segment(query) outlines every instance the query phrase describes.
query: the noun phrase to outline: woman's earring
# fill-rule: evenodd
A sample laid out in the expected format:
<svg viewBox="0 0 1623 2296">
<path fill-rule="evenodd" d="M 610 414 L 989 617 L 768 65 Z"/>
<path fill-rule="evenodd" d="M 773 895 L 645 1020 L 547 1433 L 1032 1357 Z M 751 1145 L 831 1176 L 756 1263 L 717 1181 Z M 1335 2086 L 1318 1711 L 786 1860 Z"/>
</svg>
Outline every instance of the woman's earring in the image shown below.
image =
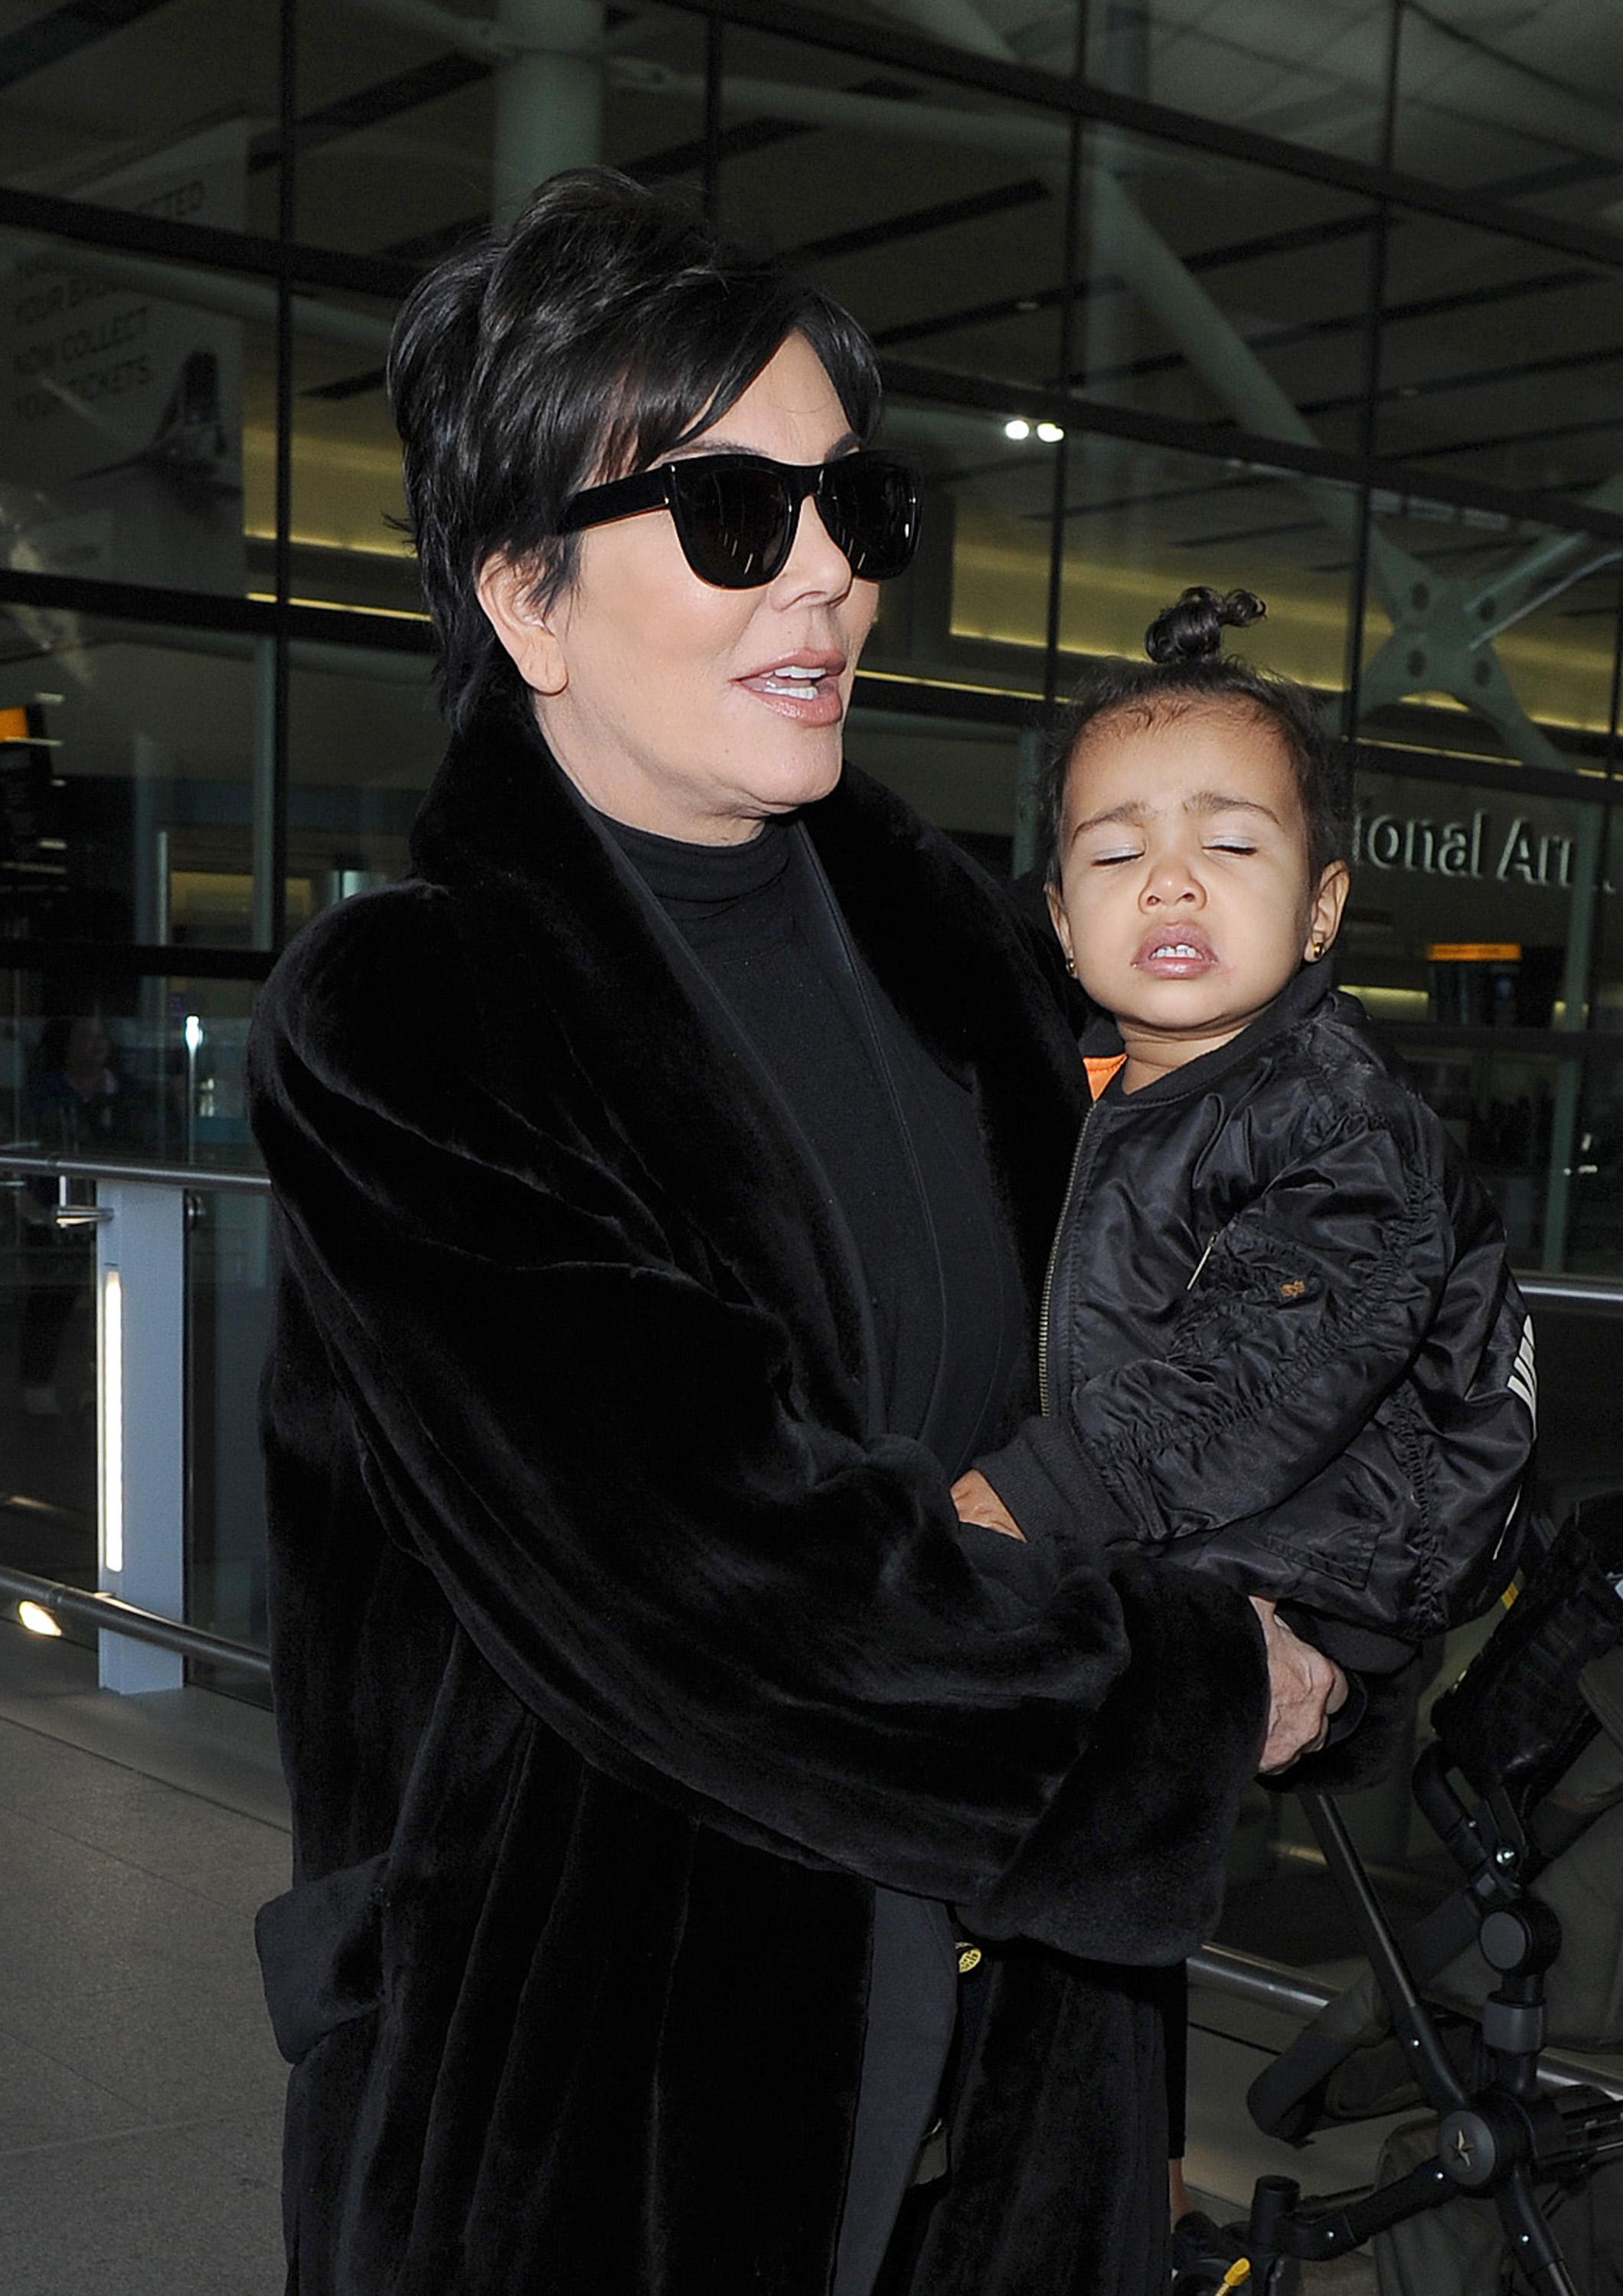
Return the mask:
<svg viewBox="0 0 1623 2296">
<path fill-rule="evenodd" d="M 1311 961 L 1317 961 L 1324 955 L 1325 944 L 1322 938 L 1315 938 L 1311 945 L 1309 955 Z"/>
</svg>

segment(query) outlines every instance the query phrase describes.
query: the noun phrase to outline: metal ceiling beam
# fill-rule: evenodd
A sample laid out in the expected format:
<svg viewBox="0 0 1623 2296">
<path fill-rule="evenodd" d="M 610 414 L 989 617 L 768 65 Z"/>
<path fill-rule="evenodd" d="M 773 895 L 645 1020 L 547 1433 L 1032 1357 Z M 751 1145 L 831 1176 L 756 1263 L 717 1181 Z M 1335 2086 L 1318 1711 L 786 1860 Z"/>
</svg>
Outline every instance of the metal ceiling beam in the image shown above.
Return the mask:
<svg viewBox="0 0 1623 2296">
<path fill-rule="evenodd" d="M 209 313 L 275 327 L 278 307 L 277 290 L 272 285 L 191 265 L 126 254 L 114 250 L 86 245 L 67 245 L 30 231 L 7 232 L 5 247 L 47 258 L 54 266 L 72 272 L 82 272 L 114 286 Z M 391 320 L 295 293 L 290 301 L 296 332 L 350 349 L 375 353 L 387 348 L 391 331 Z"/>
<path fill-rule="evenodd" d="M 69 0 L 69 4 L 37 18 L 0 37 L 0 91 L 58 63 L 169 4 L 167 0 Z"/>
<path fill-rule="evenodd" d="M 350 4 L 362 13 L 436 41 L 444 47 L 477 59 L 493 67 L 520 53 L 520 49 L 487 19 L 459 14 L 434 0 L 350 0 Z"/>
</svg>

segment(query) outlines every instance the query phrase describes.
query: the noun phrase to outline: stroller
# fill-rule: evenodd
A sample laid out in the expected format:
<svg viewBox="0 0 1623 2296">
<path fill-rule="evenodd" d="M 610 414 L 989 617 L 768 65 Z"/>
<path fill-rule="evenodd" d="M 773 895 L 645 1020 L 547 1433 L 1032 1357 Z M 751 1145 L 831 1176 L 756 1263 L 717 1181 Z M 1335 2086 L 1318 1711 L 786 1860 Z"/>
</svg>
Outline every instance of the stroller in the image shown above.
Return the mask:
<svg viewBox="0 0 1623 2296">
<path fill-rule="evenodd" d="M 1583 1502 L 1528 1565 L 1520 1594 L 1475 1659 L 1431 1710 L 1436 1736 L 1418 1759 L 1413 1792 L 1461 1877 L 1453 1893 L 1398 1942 L 1331 1799 L 1308 1788 L 1298 1798 L 1370 1964 L 1369 1975 L 1331 2004 L 1253 2084 L 1247 2101 L 1265 2133 L 1298 2143 L 1329 2121 L 1387 2112 L 1422 2099 L 1436 2118 L 1388 2143 L 1376 2189 L 1351 2199 L 1307 2200 L 1290 2178 L 1259 2178 L 1248 2221 L 1229 2230 L 1174 2278 L 1175 2296 L 1244 2287 L 1245 2296 L 1293 2296 L 1303 2259 L 1335 2259 L 1377 2237 L 1381 2281 L 1421 2296 L 1526 2287 L 1543 2296 L 1587 2296 L 1551 2226 L 1558 2202 L 1588 2188 L 1597 2168 L 1623 2155 L 1623 2104 L 1588 2086 L 1540 2077 L 1550 1988 L 1563 1948 L 1556 1876 L 1590 1828 L 1623 1824 L 1623 1493 Z M 1415 2278 L 1405 2276 L 1402 2243 L 1425 2212 L 1471 2199 L 1496 2213 L 1471 2229 L 1477 2257 L 1469 2277 L 1438 2266 L 1437 2246 Z M 1611 1937 L 1623 1943 L 1623 1858 L 1607 1837 L 1598 1871 Z M 1588 2034 L 1589 2047 L 1623 2038 L 1623 1972 L 1614 1949 L 1601 1988 L 1609 2030 Z M 1438 1983 L 1471 2014 L 1421 1997 Z"/>
</svg>

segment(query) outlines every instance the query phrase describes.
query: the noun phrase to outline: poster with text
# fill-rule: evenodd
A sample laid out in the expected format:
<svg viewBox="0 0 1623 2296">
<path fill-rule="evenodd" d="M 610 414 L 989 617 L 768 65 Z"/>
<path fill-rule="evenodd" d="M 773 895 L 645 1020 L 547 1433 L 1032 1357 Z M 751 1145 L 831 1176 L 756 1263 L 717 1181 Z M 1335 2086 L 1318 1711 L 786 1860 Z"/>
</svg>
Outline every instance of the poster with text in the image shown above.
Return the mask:
<svg viewBox="0 0 1623 2296">
<path fill-rule="evenodd" d="M 239 594 L 245 586 L 242 453 L 243 321 L 225 315 L 222 275 L 201 266 L 0 235 L 0 373 L 4 379 L 4 422 L 0 423 L 0 562 L 21 570 Z M 154 217 L 240 230 L 244 217 L 247 125 L 230 121 L 78 189 L 82 199 Z"/>
</svg>

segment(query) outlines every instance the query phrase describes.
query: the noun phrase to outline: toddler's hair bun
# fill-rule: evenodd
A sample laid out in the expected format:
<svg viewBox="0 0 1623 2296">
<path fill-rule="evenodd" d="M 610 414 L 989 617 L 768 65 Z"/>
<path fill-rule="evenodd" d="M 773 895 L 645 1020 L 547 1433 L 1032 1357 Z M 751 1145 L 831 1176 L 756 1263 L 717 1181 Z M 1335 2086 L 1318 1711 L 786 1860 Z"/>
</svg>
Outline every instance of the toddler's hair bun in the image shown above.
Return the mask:
<svg viewBox="0 0 1623 2296">
<path fill-rule="evenodd" d="M 1167 665 L 1215 659 L 1220 652 L 1223 627 L 1244 627 L 1266 614 L 1265 601 L 1243 588 L 1221 595 L 1207 585 L 1187 587 L 1176 602 L 1160 612 L 1145 631 L 1145 652 L 1156 664 Z"/>
</svg>

